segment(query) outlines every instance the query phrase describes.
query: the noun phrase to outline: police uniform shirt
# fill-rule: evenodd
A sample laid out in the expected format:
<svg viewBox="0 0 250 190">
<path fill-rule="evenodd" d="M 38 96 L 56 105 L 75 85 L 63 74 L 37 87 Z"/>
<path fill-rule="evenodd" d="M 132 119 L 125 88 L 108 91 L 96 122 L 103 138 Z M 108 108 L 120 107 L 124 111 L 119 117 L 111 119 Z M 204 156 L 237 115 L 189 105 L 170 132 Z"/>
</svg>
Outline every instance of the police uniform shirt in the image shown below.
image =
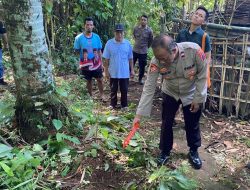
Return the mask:
<svg viewBox="0 0 250 190">
<path fill-rule="evenodd" d="M 176 43 L 179 50 L 179 54 L 177 60 L 169 66 L 164 65 L 164 63 L 160 62 L 154 57 L 152 59 L 149 68 L 146 82 L 145 83 L 140 101 L 136 113 L 139 115 L 148 116 L 150 115 L 153 99 L 154 94 L 159 74 L 161 74 L 163 78 L 162 89 L 163 93 L 173 97 L 178 101 L 180 99 L 184 107 L 194 102 L 197 103 L 203 103 L 206 101 L 207 89 L 207 67 L 205 61 L 205 54 L 197 44 L 190 42 L 184 42 L 182 43 Z"/>
</svg>

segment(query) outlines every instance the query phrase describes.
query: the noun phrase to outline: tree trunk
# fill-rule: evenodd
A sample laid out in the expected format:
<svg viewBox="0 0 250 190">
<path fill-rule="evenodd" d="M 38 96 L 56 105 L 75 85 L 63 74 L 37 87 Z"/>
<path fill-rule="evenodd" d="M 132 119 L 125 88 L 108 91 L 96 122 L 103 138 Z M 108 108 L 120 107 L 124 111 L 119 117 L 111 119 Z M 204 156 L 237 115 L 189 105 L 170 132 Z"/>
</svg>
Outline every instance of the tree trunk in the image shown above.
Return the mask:
<svg viewBox="0 0 250 190">
<path fill-rule="evenodd" d="M 48 47 L 46 43 L 43 22 L 43 15 L 42 11 L 41 0 L 2 0 L 5 13 L 5 17 L 8 33 L 10 45 L 10 51 L 17 93 L 16 96 L 16 110 L 15 115 L 17 124 L 20 129 L 21 134 L 24 139 L 29 142 L 33 142 L 46 137 L 53 130 L 52 123 L 52 119 L 62 119 L 67 113 L 67 109 L 54 92 L 55 83 L 54 85 L 52 70 L 52 66 L 50 62 L 48 51 Z"/>
<path fill-rule="evenodd" d="M 212 17 L 212 21 L 210 22 L 214 23 L 215 19 L 215 15 L 218 8 L 218 0 L 215 0 L 213 10 Z"/>
</svg>

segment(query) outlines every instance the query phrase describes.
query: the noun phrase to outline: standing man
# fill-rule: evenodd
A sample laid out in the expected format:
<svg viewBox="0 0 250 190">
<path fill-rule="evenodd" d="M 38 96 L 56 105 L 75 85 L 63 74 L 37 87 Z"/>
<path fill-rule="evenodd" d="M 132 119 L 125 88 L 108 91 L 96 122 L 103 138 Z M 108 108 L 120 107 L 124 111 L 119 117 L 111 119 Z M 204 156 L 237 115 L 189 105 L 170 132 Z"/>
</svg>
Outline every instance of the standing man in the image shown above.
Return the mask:
<svg viewBox="0 0 250 190">
<path fill-rule="evenodd" d="M 148 49 L 151 45 L 153 40 L 153 32 L 151 28 L 147 25 L 148 19 L 149 18 L 145 15 L 142 15 L 140 19 L 140 25 L 135 27 L 133 31 L 133 35 L 135 42 L 133 49 L 133 56 L 134 66 L 136 62 L 138 59 L 139 65 L 139 78 L 138 80 L 141 85 L 143 85 L 143 83 L 142 79 L 144 76 L 145 71 L 145 67 L 147 64 L 147 55 Z"/>
<path fill-rule="evenodd" d="M 190 28 L 186 29 L 182 29 L 179 33 L 176 38 L 176 42 L 178 43 L 183 42 L 192 42 L 197 44 L 202 48 L 205 53 L 206 57 L 206 61 L 208 68 L 207 73 L 208 71 L 208 82 L 207 80 L 208 89 L 211 85 L 210 76 L 210 69 L 209 65 L 211 61 L 211 48 L 209 35 L 202 30 L 201 26 L 207 22 L 209 15 L 209 13 L 205 7 L 201 6 L 199 6 L 194 13 L 191 18 L 191 24 Z"/>
<path fill-rule="evenodd" d="M 90 96 L 92 96 L 92 78 L 96 78 L 101 99 L 104 100 L 103 86 L 102 77 L 103 77 L 102 72 L 102 59 L 101 61 L 102 54 L 101 50 L 102 48 L 102 44 L 99 35 L 93 32 L 92 33 L 94 26 L 94 21 L 91 17 L 87 17 L 84 22 L 84 32 L 76 36 L 74 44 L 74 49 L 76 53 L 80 54 L 80 59 L 81 73 L 87 81 L 87 89 Z M 95 58 L 94 50 L 96 51 L 95 53 L 99 55 L 98 57 L 100 58 L 98 67 L 95 67 L 94 60 L 96 61 Z M 89 63 L 84 65 L 84 64 L 81 63 L 83 62 L 87 62 Z M 87 60 L 85 60 L 86 58 L 86 54 L 87 56 Z M 90 63 L 92 63 L 92 65 L 88 64 Z"/>
<path fill-rule="evenodd" d="M 201 114 L 201 105 L 206 101 L 207 89 L 206 77 L 207 71 L 207 67 L 205 61 L 205 54 L 197 44 L 189 42 L 179 43 L 176 44 L 171 37 L 165 35 L 161 35 L 154 38 L 152 45 L 153 52 L 155 57 L 152 58 L 149 69 L 147 79 L 144 86 L 143 91 L 137 110 L 136 115 L 134 119 L 134 123 L 139 122 L 142 116 L 149 116 L 151 111 L 152 103 L 155 90 L 157 83 L 157 79 L 160 73 L 163 79 L 162 88 L 163 93 L 162 114 L 162 121 L 160 141 L 160 147 L 161 153 L 158 159 L 160 165 L 165 164 L 169 159 L 171 150 L 173 146 L 173 132 L 172 128 L 176 112 L 181 104 L 183 109 L 187 142 L 190 149 L 189 152 L 189 158 L 191 163 L 195 169 L 201 169 L 202 163 L 198 153 L 198 149 L 201 145 L 201 138 L 199 126 L 199 122 Z"/>
<path fill-rule="evenodd" d="M 132 47 L 129 41 L 125 39 L 124 38 L 124 28 L 123 24 L 117 24 L 115 27 L 115 34 L 114 32 L 115 37 L 114 38 L 109 40 L 105 46 L 103 56 L 105 59 L 104 65 L 105 77 L 110 79 L 111 97 L 111 101 L 110 106 L 112 109 L 116 108 L 117 104 L 117 97 L 118 87 L 120 88 L 121 96 L 121 109 L 126 110 L 128 106 L 127 95 L 128 92 L 129 78 L 134 76 L 133 57 L 132 51 Z"/>
<path fill-rule="evenodd" d="M 7 84 L 4 80 L 4 68 L 2 60 L 2 46 L 1 39 L 3 39 L 4 43 L 3 42 L 5 49 L 9 50 L 7 49 L 9 49 L 7 35 L 6 30 L 2 21 L 0 21 L 0 38 L 1 36 L 0 41 L 0 85 L 7 85 Z"/>
</svg>

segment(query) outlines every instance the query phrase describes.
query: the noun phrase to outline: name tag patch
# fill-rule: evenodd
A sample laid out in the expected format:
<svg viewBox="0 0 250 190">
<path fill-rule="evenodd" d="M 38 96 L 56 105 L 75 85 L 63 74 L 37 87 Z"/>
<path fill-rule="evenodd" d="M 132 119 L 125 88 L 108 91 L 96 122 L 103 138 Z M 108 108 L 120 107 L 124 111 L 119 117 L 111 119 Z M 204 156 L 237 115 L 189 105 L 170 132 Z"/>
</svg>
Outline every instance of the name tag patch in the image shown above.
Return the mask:
<svg viewBox="0 0 250 190">
<path fill-rule="evenodd" d="M 190 69 L 194 67 L 196 65 L 194 64 L 191 65 L 184 68 L 185 71 Z"/>
<path fill-rule="evenodd" d="M 160 71 L 161 76 L 162 75 L 166 75 L 171 73 L 171 70 L 169 70 L 166 68 L 161 68 Z"/>
</svg>

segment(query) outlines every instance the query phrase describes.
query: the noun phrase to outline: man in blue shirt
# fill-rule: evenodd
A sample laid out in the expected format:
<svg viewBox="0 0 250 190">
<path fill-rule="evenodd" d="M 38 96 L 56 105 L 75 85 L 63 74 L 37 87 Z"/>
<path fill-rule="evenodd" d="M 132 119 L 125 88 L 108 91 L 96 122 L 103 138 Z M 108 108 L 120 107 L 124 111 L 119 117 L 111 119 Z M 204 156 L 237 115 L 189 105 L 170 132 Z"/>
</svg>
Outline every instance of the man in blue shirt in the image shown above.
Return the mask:
<svg viewBox="0 0 250 190">
<path fill-rule="evenodd" d="M 2 61 L 2 47 L 1 38 L 0 41 L 0 85 L 7 85 L 7 83 L 5 82 L 3 77 L 4 73 L 4 67 Z M 6 49 L 9 49 L 7 39 L 7 35 L 6 30 L 2 21 L 0 21 L 0 35 L 3 39 L 5 43 L 4 44 Z"/>
<path fill-rule="evenodd" d="M 87 88 L 88 92 L 92 97 L 92 78 L 94 77 L 97 81 L 97 83 L 100 94 L 101 99 L 104 99 L 103 87 L 102 76 L 103 78 L 102 71 L 102 59 L 101 61 L 102 54 L 101 50 L 102 48 L 102 44 L 99 35 L 93 32 L 92 31 L 94 27 L 94 21 L 91 17 L 87 17 L 85 20 L 85 26 L 84 24 L 85 31 L 82 33 L 76 36 L 74 44 L 74 51 L 80 55 L 80 61 L 79 66 L 80 64 L 81 73 L 87 81 Z M 98 59 L 100 60 L 95 60 Z"/>
<path fill-rule="evenodd" d="M 130 76 L 133 77 L 134 75 L 133 58 L 132 47 L 129 41 L 125 39 L 124 38 L 124 26 L 121 24 L 117 24 L 115 27 L 115 36 L 114 38 L 109 40 L 105 46 L 103 56 L 104 59 L 105 57 L 104 67 L 105 77 L 110 79 L 111 97 L 111 101 L 110 105 L 113 110 L 117 105 L 117 97 L 118 87 L 120 88 L 121 94 L 121 105 L 122 109 L 126 109 L 128 105 L 127 98 L 129 80 Z"/>
</svg>

